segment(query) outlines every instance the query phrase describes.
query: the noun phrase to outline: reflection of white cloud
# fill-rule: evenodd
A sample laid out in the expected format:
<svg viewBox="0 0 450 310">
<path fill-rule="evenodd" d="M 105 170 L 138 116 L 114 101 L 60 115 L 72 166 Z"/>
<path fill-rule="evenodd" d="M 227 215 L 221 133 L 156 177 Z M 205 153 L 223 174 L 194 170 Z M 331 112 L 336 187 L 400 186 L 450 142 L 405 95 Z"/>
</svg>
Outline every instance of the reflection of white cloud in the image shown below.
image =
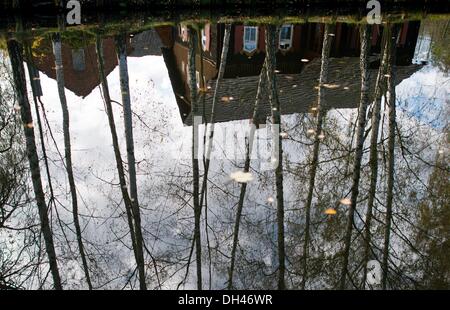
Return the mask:
<svg viewBox="0 0 450 310">
<path fill-rule="evenodd" d="M 403 80 L 396 88 L 398 106 L 408 114 L 413 116 L 423 123 L 428 123 L 433 127 L 442 127 L 446 121 L 444 113 L 442 113 L 448 99 L 449 79 L 438 67 L 427 65 L 407 79 Z"/>
</svg>

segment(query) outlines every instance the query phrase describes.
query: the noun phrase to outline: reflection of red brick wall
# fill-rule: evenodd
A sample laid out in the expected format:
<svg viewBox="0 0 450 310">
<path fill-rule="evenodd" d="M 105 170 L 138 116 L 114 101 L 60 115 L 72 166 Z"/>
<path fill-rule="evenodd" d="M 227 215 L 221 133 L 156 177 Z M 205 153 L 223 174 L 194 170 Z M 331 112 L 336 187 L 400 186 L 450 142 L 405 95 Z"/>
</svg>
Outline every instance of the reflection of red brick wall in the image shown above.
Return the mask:
<svg viewBox="0 0 450 310">
<path fill-rule="evenodd" d="M 265 27 L 258 27 L 258 50 L 264 52 L 265 52 Z"/>
<path fill-rule="evenodd" d="M 173 36 L 172 35 L 172 31 L 173 27 L 171 26 L 162 26 L 160 27 L 156 27 L 155 29 L 159 36 L 161 40 L 161 41 L 166 48 L 170 48 L 173 46 L 174 42 Z"/>
<path fill-rule="evenodd" d="M 238 26 L 235 26 L 234 37 L 234 54 L 238 54 L 242 51 L 243 45 L 244 26 L 240 25 L 236 25 Z"/>
<path fill-rule="evenodd" d="M 100 84 L 99 74 L 97 60 L 95 44 L 92 44 L 84 48 L 85 60 L 85 70 L 81 71 L 77 71 L 73 69 L 72 56 L 72 48 L 66 44 L 63 43 L 62 48 L 62 53 L 65 83 L 65 87 L 69 90 L 73 92 L 78 96 L 85 97 L 91 93 L 94 88 Z M 112 38 L 103 39 L 105 71 L 106 75 L 112 72 L 117 65 L 117 58 L 115 50 L 115 44 Z M 56 79 L 55 62 L 53 54 L 49 52 L 45 56 L 34 59 L 36 65 L 39 70 L 52 79 Z M 52 51 L 51 44 L 50 42 L 46 49 Z"/>
</svg>

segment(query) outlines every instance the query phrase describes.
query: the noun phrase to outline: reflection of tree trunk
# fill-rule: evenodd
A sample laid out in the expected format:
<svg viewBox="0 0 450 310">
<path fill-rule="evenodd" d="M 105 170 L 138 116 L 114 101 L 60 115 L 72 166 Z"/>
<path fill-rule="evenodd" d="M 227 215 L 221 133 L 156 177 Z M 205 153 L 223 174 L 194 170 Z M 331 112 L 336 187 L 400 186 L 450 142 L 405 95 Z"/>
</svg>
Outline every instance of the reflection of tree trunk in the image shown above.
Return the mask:
<svg viewBox="0 0 450 310">
<path fill-rule="evenodd" d="M 395 77 L 395 68 L 396 40 L 398 32 L 397 26 L 394 26 L 393 32 L 390 43 L 388 55 L 387 74 L 387 84 L 386 103 L 389 110 L 388 115 L 389 124 L 388 135 L 388 148 L 387 171 L 387 185 L 386 208 L 386 213 L 385 234 L 383 254 L 382 271 L 383 269 L 382 284 L 382 289 L 386 289 L 387 283 L 388 269 L 389 247 L 391 224 L 393 199 L 394 181 L 394 157 L 396 117 L 396 108 Z"/>
<path fill-rule="evenodd" d="M 55 249 L 45 199 L 40 172 L 39 161 L 36 147 L 31 109 L 27 95 L 26 82 L 23 64 L 22 51 L 22 46 L 14 40 L 7 41 L 8 52 L 10 57 L 15 88 L 18 102 L 20 107 L 21 119 L 24 126 L 24 131 L 26 142 L 27 155 L 29 163 L 34 191 L 39 214 L 41 229 L 43 235 L 51 273 L 53 278 L 54 288 L 58 290 L 62 289 L 61 279 L 59 273 Z"/>
<path fill-rule="evenodd" d="M 225 70 L 226 63 L 228 51 L 231 26 L 229 23 L 225 27 L 223 43 L 223 46 L 221 54 L 221 60 L 220 64 L 214 92 L 211 115 L 210 119 L 209 132 L 207 138 L 207 146 L 205 152 L 206 161 L 205 162 L 205 170 L 204 177 L 202 183 L 201 206 L 203 201 L 203 192 L 205 191 L 207 182 L 207 178 L 209 167 L 212 145 L 214 133 L 215 115 L 215 107 L 217 103 L 218 92 Z"/>
<path fill-rule="evenodd" d="M 369 25 L 362 25 L 360 28 L 360 43 L 361 41 L 360 56 L 361 86 L 360 101 L 358 115 L 358 122 L 356 136 L 356 145 L 353 168 L 353 182 L 351 190 L 351 204 L 349 208 L 344 244 L 343 262 L 340 281 L 340 289 L 345 289 L 346 278 L 348 271 L 348 264 L 351 242 L 351 238 L 356 207 L 359 191 L 359 187 L 361 164 L 363 153 L 364 139 L 364 135 L 366 123 L 366 115 L 369 98 L 369 82 L 368 59 L 370 51 L 370 31 L 371 29 Z"/>
<path fill-rule="evenodd" d="M 65 150 L 66 170 L 67 172 L 72 202 L 72 212 L 79 251 L 82 260 L 83 268 L 87 283 L 90 290 L 92 289 L 92 286 L 86 257 L 84 249 L 84 245 L 82 239 L 82 232 L 79 221 L 78 208 L 78 202 L 73 171 L 70 136 L 69 121 L 69 114 L 64 87 L 65 87 L 62 56 L 61 49 L 61 39 L 59 33 L 55 33 L 52 38 L 53 47 L 53 51 L 55 59 L 56 75 L 58 90 L 62 111 L 63 119 L 63 130 Z"/>
<path fill-rule="evenodd" d="M 378 170 L 378 153 L 377 149 L 378 141 L 378 136 L 381 114 L 380 116 L 381 104 L 381 100 L 383 92 L 385 80 L 384 76 L 386 67 L 388 38 L 390 38 L 391 34 L 390 28 L 386 27 L 383 32 L 382 43 L 382 57 L 379 68 L 375 88 L 375 92 L 373 100 L 371 123 L 371 134 L 370 147 L 369 164 L 371 172 L 370 183 L 368 197 L 368 201 L 365 220 L 364 239 L 364 247 L 363 270 L 362 287 L 365 289 L 367 272 L 367 264 L 369 260 L 371 245 L 371 225 L 374 200 L 375 200 L 377 180 Z"/>
<path fill-rule="evenodd" d="M 225 71 L 225 70 L 228 51 L 231 25 L 226 23 L 225 28 L 220 63 L 214 93 L 211 111 L 209 130 L 205 126 L 204 141 L 203 139 L 204 147 L 203 160 L 204 172 L 200 195 L 200 210 L 205 206 L 205 227 L 209 259 L 209 287 L 211 290 L 212 276 L 212 272 L 211 251 L 208 230 L 208 216 L 207 193 L 207 185 L 210 160 L 214 134 L 215 110 L 219 88 Z M 205 105 L 206 82 L 204 78 L 203 57 L 203 53 L 200 34 L 198 37 L 198 47 L 201 54 L 200 57 L 200 73 L 201 79 L 199 84 L 202 90 L 201 94 L 201 98 L 203 109 L 203 117 L 206 125 L 207 121 L 205 115 L 206 112 Z M 206 204 L 203 204 L 204 200 Z"/>
<path fill-rule="evenodd" d="M 104 70 L 103 49 L 102 40 L 98 35 L 96 41 L 97 58 L 98 62 L 100 79 L 102 87 L 105 106 L 107 111 L 108 120 L 112 138 L 113 146 L 121 191 L 125 206 L 130 233 L 133 249 L 139 274 L 140 289 L 144 290 L 146 289 L 145 276 L 145 266 L 142 245 L 140 248 L 137 246 L 136 233 L 133 221 L 133 206 L 129 195 L 127 189 L 123 164 L 118 141 L 110 95 L 107 81 Z"/>
<path fill-rule="evenodd" d="M 144 263 L 143 254 L 139 253 L 143 248 L 143 240 L 141 222 L 140 209 L 138 199 L 136 169 L 136 164 L 134 150 L 134 144 L 132 118 L 132 112 L 130 96 L 128 70 L 126 48 L 126 36 L 124 34 L 117 37 L 116 42 L 117 52 L 119 65 L 121 90 L 123 109 L 125 133 L 128 165 L 128 169 L 130 188 L 130 195 L 132 207 L 132 211 L 135 228 L 136 245 L 140 259 Z M 142 265 L 138 265 L 139 271 L 139 277 L 145 279 L 145 267 L 143 263 Z"/>
<path fill-rule="evenodd" d="M 317 112 L 317 122 L 315 131 L 315 135 L 313 153 L 311 164 L 309 184 L 308 193 L 305 208 L 305 238 L 303 248 L 303 256 L 302 263 L 303 277 L 301 285 L 301 289 L 304 289 L 307 281 L 307 259 L 309 255 L 310 227 L 311 207 L 315 183 L 315 180 L 318 163 L 320 141 L 319 137 L 322 132 L 323 120 L 326 114 L 326 106 L 324 101 L 325 93 L 324 83 L 325 85 L 328 81 L 329 59 L 332 41 L 332 37 L 331 35 L 335 25 L 330 24 L 326 24 L 325 27 L 323 41 L 321 63 L 321 67 L 319 81 Z"/>
<path fill-rule="evenodd" d="M 261 100 L 262 94 L 265 85 L 266 75 L 267 77 L 266 68 L 265 62 L 260 74 L 252 118 L 252 123 L 251 123 L 249 136 L 246 140 L 246 157 L 244 167 L 244 171 L 245 173 L 249 172 L 250 165 L 250 161 L 252 150 L 255 132 L 258 125 L 258 115 L 257 115 L 259 104 Z M 236 216 L 233 234 L 233 241 L 231 255 L 231 260 L 229 272 L 229 276 L 228 289 L 233 289 L 233 277 L 236 253 L 237 247 L 239 240 L 239 230 L 243 206 L 245 196 L 246 192 L 247 183 L 241 183 L 241 188 L 236 214 Z"/>
<path fill-rule="evenodd" d="M 198 126 L 195 121 L 195 117 L 198 113 L 197 93 L 196 76 L 196 65 L 195 61 L 196 51 L 196 37 L 195 32 L 191 27 L 189 30 L 189 41 L 188 64 L 189 86 L 191 105 L 191 114 L 193 119 L 192 132 L 192 154 L 193 176 L 193 193 L 194 215 L 194 237 L 196 249 L 197 280 L 197 287 L 200 291 L 202 288 L 202 277 L 201 248 L 201 231 L 200 227 L 201 215 L 201 206 L 199 200 L 199 176 L 198 151 Z"/>
<path fill-rule="evenodd" d="M 274 155 L 277 157 L 272 163 L 277 164 L 275 172 L 277 200 L 277 241 L 279 266 L 278 269 L 278 289 L 282 290 L 286 288 L 285 281 L 285 261 L 284 218 L 283 176 L 282 153 L 282 140 L 279 135 L 273 140 Z M 267 24 L 265 37 L 266 43 L 266 61 L 267 77 L 269 92 L 269 99 L 271 107 L 272 126 L 278 126 L 280 129 L 281 121 L 280 104 L 279 102 L 278 93 L 275 70 L 276 70 L 277 32 L 276 26 Z"/>
</svg>

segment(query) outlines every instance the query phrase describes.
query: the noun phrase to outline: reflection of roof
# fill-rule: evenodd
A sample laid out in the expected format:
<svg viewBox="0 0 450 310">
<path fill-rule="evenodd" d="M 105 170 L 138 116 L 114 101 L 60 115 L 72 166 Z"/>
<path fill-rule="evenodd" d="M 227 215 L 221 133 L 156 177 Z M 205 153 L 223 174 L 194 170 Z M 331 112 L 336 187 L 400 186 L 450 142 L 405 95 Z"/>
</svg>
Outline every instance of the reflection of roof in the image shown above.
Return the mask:
<svg viewBox="0 0 450 310">
<path fill-rule="evenodd" d="M 135 35 L 131 40 L 130 44 L 133 51 L 128 55 L 131 57 L 140 57 L 149 55 L 160 56 L 161 54 L 161 48 L 163 45 L 161 41 L 160 37 L 157 32 L 153 29 L 139 33 Z"/>
<path fill-rule="evenodd" d="M 305 66 L 303 71 L 299 74 L 277 74 L 277 83 L 282 114 L 303 113 L 308 112 L 311 106 L 317 103 L 317 88 L 321 63 L 320 59 L 315 59 Z M 358 57 L 330 58 L 328 83 L 325 98 L 325 103 L 328 108 L 356 108 L 360 99 L 360 73 Z M 218 100 L 216 105 L 215 122 L 224 122 L 234 120 L 250 119 L 253 111 L 259 76 L 244 77 L 223 79 L 219 86 Z M 397 66 L 397 84 L 417 71 L 422 66 L 418 65 Z M 205 98 L 205 115 L 209 121 L 213 96 L 216 80 L 208 81 L 210 88 Z M 263 118 L 270 115 L 270 107 L 267 94 L 265 94 L 259 106 L 259 112 Z M 374 87 L 378 69 L 370 69 L 370 80 L 371 90 Z M 192 124 L 192 119 L 190 115 L 184 119 L 186 125 Z M 226 102 L 220 100 L 224 97 L 232 97 L 232 101 Z M 203 115 L 203 109 L 200 103 L 199 115 Z"/>
</svg>

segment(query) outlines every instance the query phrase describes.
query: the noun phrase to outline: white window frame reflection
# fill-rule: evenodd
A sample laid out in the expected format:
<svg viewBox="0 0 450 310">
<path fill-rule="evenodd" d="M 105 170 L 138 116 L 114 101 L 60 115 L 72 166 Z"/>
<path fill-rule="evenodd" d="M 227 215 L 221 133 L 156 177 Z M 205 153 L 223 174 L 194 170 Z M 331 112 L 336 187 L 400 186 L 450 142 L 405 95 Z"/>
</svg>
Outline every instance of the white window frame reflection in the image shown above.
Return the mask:
<svg viewBox="0 0 450 310">
<path fill-rule="evenodd" d="M 201 30 L 201 40 L 203 51 L 206 51 L 207 49 L 207 39 L 205 27 L 204 26 Z"/>
<path fill-rule="evenodd" d="M 243 43 L 243 50 L 246 52 L 250 53 L 256 50 L 257 49 L 258 39 L 258 27 L 250 26 L 244 26 Z"/>
<path fill-rule="evenodd" d="M 293 25 L 287 24 L 283 25 L 280 29 L 279 36 L 279 48 L 282 50 L 288 50 L 293 47 L 292 46 L 293 32 Z"/>
</svg>

